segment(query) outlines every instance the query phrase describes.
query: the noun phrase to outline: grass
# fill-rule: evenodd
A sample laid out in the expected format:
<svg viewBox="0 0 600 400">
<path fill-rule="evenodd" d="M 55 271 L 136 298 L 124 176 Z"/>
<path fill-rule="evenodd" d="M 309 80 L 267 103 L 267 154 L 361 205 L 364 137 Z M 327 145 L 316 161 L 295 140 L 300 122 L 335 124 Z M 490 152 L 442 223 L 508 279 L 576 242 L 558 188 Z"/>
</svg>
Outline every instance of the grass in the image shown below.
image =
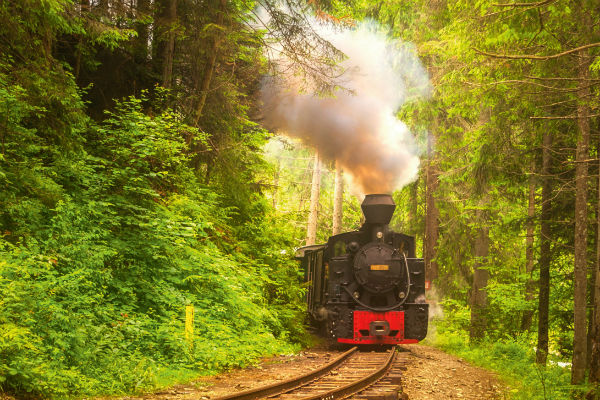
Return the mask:
<svg viewBox="0 0 600 400">
<path fill-rule="evenodd" d="M 553 400 L 572 399 L 574 394 L 586 393 L 589 388 L 583 386 L 577 387 L 570 385 L 570 369 L 556 365 L 559 360 L 549 356 L 548 364 L 545 368 L 535 364 L 535 351 L 529 343 L 521 342 L 517 339 L 489 340 L 475 344 L 469 343 L 468 334 L 463 331 L 452 330 L 438 323 L 437 332 L 425 341 L 425 343 L 460 357 L 473 364 L 498 373 L 502 381 L 509 387 L 508 392 L 510 399 L 517 400 Z"/>
</svg>

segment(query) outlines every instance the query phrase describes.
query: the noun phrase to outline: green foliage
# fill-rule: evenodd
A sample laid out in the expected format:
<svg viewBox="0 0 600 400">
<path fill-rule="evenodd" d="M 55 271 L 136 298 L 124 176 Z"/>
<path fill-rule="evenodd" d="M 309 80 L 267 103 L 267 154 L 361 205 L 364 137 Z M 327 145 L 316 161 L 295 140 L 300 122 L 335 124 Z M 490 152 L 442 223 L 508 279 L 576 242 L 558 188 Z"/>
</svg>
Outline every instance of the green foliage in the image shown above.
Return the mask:
<svg viewBox="0 0 600 400">
<path fill-rule="evenodd" d="M 39 232 L 11 242 L 5 237 L 2 242 L 0 272 L 0 327 L 2 334 L 0 375 L 2 388 L 9 391 L 56 397 L 105 393 L 125 393 L 154 385 L 165 369 L 193 369 L 208 372 L 246 364 L 260 355 L 289 350 L 285 339 L 302 331 L 298 325 L 301 293 L 297 283 L 297 266 L 279 252 L 287 245 L 281 233 L 258 219 L 246 225 L 244 235 L 229 225 L 231 210 L 222 207 L 218 195 L 196 182 L 183 151 L 185 134 L 202 135 L 182 123 L 178 115 L 170 111 L 151 117 L 141 112 L 143 100 L 132 98 L 119 104 L 102 124 L 90 130 L 86 137 L 85 165 L 80 171 L 78 190 L 64 195 L 52 208 L 46 207 L 44 213 L 48 218 Z M 185 304 L 195 304 L 197 342 L 191 350 L 184 338 L 183 312 Z"/>
<path fill-rule="evenodd" d="M 293 238 L 295 247 L 303 247 L 306 236 L 307 222 L 309 211 L 312 176 L 314 161 L 314 152 L 304 147 L 290 138 L 274 137 L 264 147 L 265 157 L 271 164 L 271 168 L 264 170 L 261 175 L 261 179 L 272 183 L 271 189 L 265 192 L 275 207 L 275 214 L 279 219 L 287 221 L 295 228 L 287 233 Z M 317 237 L 317 244 L 326 242 L 332 231 L 334 185 L 335 177 L 335 165 L 321 162 L 321 175 Z M 349 179 L 348 173 L 344 172 L 343 220 L 342 221 L 343 231 L 357 230 L 361 225 L 362 214 L 359 198 L 352 193 L 348 183 Z"/>
<path fill-rule="evenodd" d="M 436 336 L 427 340 L 433 345 L 482 367 L 498 372 L 503 380 L 509 387 L 510 398 L 515 400 L 538 399 L 542 400 L 551 399 L 556 400 L 571 399 L 574 390 L 584 394 L 590 388 L 582 387 L 577 389 L 570 385 L 570 369 L 561 363 L 561 359 L 550 354 L 548 366 L 544 367 L 535 364 L 535 350 L 531 342 L 526 337 L 514 338 L 505 338 L 501 340 L 491 340 L 475 344 L 469 343 L 468 334 L 464 331 L 456 328 L 456 320 L 439 320 L 435 324 Z M 454 308 L 445 308 L 448 315 L 458 310 Z M 468 315 L 468 310 L 464 310 Z"/>
<path fill-rule="evenodd" d="M 20 396 L 59 398 L 131 393 L 254 362 L 260 355 L 292 351 L 304 336 L 298 265 L 289 258 L 293 251 L 289 225 L 273 222 L 270 205 L 261 194 L 255 176 L 268 166 L 259 154 L 267 134 L 248 118 L 250 100 L 246 99 L 247 90 L 230 76 L 256 77 L 260 66 L 258 37 L 229 27 L 222 57 L 231 70 L 213 80 L 218 84 L 198 126 L 186 124 L 196 103 L 180 99 L 183 92 L 197 83 L 171 91 L 153 87 L 147 64 L 147 25 L 153 21 L 147 13 L 125 18 L 127 10 L 79 9 L 79 4 L 68 0 L 0 2 L 0 199 L 0 390 Z M 185 306 L 191 304 L 195 307 L 195 336 L 192 344 L 184 337 Z M 116 93 L 129 93 L 124 81 L 135 82 L 137 96 L 111 97 Z M 137 65 L 131 64 L 131 49 L 135 54 Z M 118 75 L 124 70 L 136 77 Z"/>
<path fill-rule="evenodd" d="M 169 383 L 178 375 L 189 377 L 249 363 L 263 354 L 288 350 L 304 338 L 300 271 L 290 256 L 304 239 L 312 155 L 287 143 L 261 157 L 269 135 L 252 120 L 260 75 L 265 69 L 260 34 L 245 29 L 252 2 L 178 2 L 177 21 L 165 22 L 161 9 L 166 2 L 93 2 L 87 8 L 72 0 L 0 1 L 0 373 L 0 389 L 22 396 L 65 397 L 131 392 Z M 541 4 L 541 9 L 512 7 L 499 10 L 492 0 L 443 2 L 329 1 L 327 11 L 355 19 L 373 18 L 388 26 L 395 38 L 414 41 L 436 85 L 432 102 L 410 104 L 398 113 L 424 141 L 431 135 L 435 146 L 429 160 L 439 173 L 440 184 L 435 194 L 441 214 L 437 258 L 441 273 L 438 284 L 447 318 L 438 324 L 439 345 L 515 377 L 514 386 L 525 395 L 557 398 L 566 395 L 567 382 L 563 368 L 532 369 L 533 327 L 523 332 L 517 318 L 536 304 L 524 296 L 525 282 L 538 276 L 525 273 L 528 180 L 539 169 L 542 132 L 551 131 L 555 137 L 553 184 L 550 338 L 553 357 L 568 357 L 572 350 L 572 185 L 576 119 L 534 120 L 530 117 L 573 114 L 578 92 L 572 79 L 574 57 L 550 59 L 543 62 L 498 60 L 480 56 L 474 49 L 503 53 L 540 52 L 551 55 L 588 42 L 578 17 L 583 8 L 564 3 Z M 482 262 L 491 275 L 487 287 L 487 339 L 478 347 L 467 345 L 463 337 L 470 324 L 469 300 L 474 266 Z M 395 195 L 398 207 L 391 227 L 417 237 L 419 250 L 423 231 L 425 175 Z M 318 241 L 325 241 L 331 230 L 333 173 L 323 172 Z M 356 229 L 360 224 L 359 200 L 346 192 L 344 230 Z M 489 226 L 490 257 L 475 259 L 473 240 L 483 226 Z M 184 306 L 194 304 L 196 340 L 191 347 L 184 334 Z M 598 48 L 590 48 L 592 79 L 598 79 Z M 170 34 L 176 46 L 173 55 L 166 50 Z M 596 107 L 597 92 L 593 88 L 589 106 Z M 154 87 L 159 82 L 173 88 L 169 92 Z M 534 384 L 520 385 L 519 376 Z"/>
<path fill-rule="evenodd" d="M 102 46 L 110 50 L 114 50 L 120 46 L 121 42 L 125 42 L 137 36 L 137 32 L 131 29 L 124 29 L 120 30 L 116 29 L 107 29 L 98 33 L 97 37 L 92 37 L 91 44 L 97 44 Z"/>
<path fill-rule="evenodd" d="M 590 79 L 583 80 L 578 73 L 579 58 L 569 55 L 544 58 L 599 41 L 590 21 L 598 19 L 598 11 L 589 1 L 518 4 L 500 4 L 492 0 L 441 2 L 420 1 L 402 2 L 382 1 L 376 3 L 358 0 L 349 2 L 332 2 L 332 12 L 337 16 L 350 14 L 358 20 L 372 18 L 389 28 L 398 39 L 415 43 L 434 83 L 434 97 L 426 103 L 408 105 L 398 113 L 414 132 L 427 131 L 434 146 L 423 163 L 440 176 L 434 195 L 439 213 L 439 234 L 435 260 L 439 266 L 439 277 L 435 283 L 438 295 L 448 311 L 445 324 L 461 334 L 461 347 L 470 324 L 474 269 L 481 266 L 490 273 L 486 283 L 486 341 L 482 346 L 480 363 L 494 366 L 494 359 L 484 357 L 486 351 L 499 357 L 504 351 L 510 359 L 519 357 L 511 346 L 529 349 L 533 346 L 537 324 L 537 287 L 540 244 L 541 202 L 551 206 L 546 237 L 550 242 L 551 273 L 549 319 L 550 349 L 556 360 L 565 361 L 572 355 L 573 335 L 574 161 L 581 120 L 577 118 L 578 106 L 584 104 L 598 111 L 598 49 L 594 46 L 577 53 L 590 57 Z M 396 214 L 393 223 L 419 239 L 424 236 L 425 194 L 430 194 L 424 169 L 418 181 L 394 195 L 401 214 Z M 597 206 L 596 165 L 589 163 L 588 257 L 592 260 L 596 250 L 596 232 L 591 228 Z M 559 373 L 550 368 L 538 376 L 563 386 L 547 393 L 547 398 L 568 397 L 568 373 Z M 548 173 L 542 171 L 542 136 L 550 131 L 554 141 L 550 152 L 553 165 Z M 476 240 L 483 227 L 489 228 L 489 256 L 483 259 L 475 255 Z M 591 153 L 597 152 L 597 112 L 589 119 L 592 135 Z M 534 216 L 528 216 L 529 184 L 534 188 Z M 542 200 L 541 185 L 547 179 L 552 192 Z M 522 375 L 526 381 L 535 380 L 536 370 L 530 369 Z M 527 248 L 530 223 L 534 238 L 531 253 Z M 591 93 L 583 99 L 581 89 L 589 86 Z M 535 56 L 503 58 L 505 54 Z M 497 368 L 512 368 L 507 363 Z M 525 396 L 533 390 L 523 390 Z"/>
</svg>

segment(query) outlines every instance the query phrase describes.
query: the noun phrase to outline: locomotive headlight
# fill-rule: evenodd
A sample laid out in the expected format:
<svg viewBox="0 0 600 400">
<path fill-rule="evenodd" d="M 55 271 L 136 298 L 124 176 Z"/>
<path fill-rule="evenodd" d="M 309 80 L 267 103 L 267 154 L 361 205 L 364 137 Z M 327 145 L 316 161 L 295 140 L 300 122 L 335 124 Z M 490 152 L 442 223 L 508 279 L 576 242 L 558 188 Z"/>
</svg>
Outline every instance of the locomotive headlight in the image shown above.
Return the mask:
<svg viewBox="0 0 600 400">
<path fill-rule="evenodd" d="M 356 290 L 353 294 L 353 296 L 355 299 L 359 299 L 360 295 L 361 294 L 357 291 Z"/>
<path fill-rule="evenodd" d="M 405 297 L 405 293 L 403 292 L 399 292 L 398 296 L 401 300 L 402 299 Z"/>
<path fill-rule="evenodd" d="M 379 239 L 383 238 L 383 232 L 379 231 L 378 233 L 377 231 L 376 237 Z"/>
</svg>

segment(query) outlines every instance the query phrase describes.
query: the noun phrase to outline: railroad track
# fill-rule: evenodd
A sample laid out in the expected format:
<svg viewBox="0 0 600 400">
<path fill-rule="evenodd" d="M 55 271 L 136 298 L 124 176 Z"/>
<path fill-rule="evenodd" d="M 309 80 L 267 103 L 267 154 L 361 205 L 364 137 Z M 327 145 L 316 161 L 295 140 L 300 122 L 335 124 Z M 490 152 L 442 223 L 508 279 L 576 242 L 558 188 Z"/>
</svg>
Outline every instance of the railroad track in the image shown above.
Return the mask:
<svg viewBox="0 0 600 400">
<path fill-rule="evenodd" d="M 355 348 L 350 349 L 322 367 L 305 374 L 278 383 L 217 398 L 212 400 L 253 400 L 260 399 L 281 400 L 332 400 L 350 398 L 356 400 L 397 400 L 401 398 L 401 377 L 404 366 L 404 358 L 394 347 L 386 352 L 360 352 Z"/>
</svg>

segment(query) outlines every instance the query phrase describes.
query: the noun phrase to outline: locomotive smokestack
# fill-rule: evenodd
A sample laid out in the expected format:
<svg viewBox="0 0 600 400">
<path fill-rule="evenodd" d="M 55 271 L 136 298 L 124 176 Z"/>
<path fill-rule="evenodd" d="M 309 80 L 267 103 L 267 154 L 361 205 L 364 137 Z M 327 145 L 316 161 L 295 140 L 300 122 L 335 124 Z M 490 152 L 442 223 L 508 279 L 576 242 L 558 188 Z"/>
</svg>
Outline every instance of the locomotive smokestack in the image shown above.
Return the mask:
<svg viewBox="0 0 600 400">
<path fill-rule="evenodd" d="M 371 224 L 386 225 L 390 222 L 395 209 L 395 204 L 391 195 L 387 194 L 370 194 L 366 195 L 361 206 L 364 215 L 366 224 Z"/>
</svg>

